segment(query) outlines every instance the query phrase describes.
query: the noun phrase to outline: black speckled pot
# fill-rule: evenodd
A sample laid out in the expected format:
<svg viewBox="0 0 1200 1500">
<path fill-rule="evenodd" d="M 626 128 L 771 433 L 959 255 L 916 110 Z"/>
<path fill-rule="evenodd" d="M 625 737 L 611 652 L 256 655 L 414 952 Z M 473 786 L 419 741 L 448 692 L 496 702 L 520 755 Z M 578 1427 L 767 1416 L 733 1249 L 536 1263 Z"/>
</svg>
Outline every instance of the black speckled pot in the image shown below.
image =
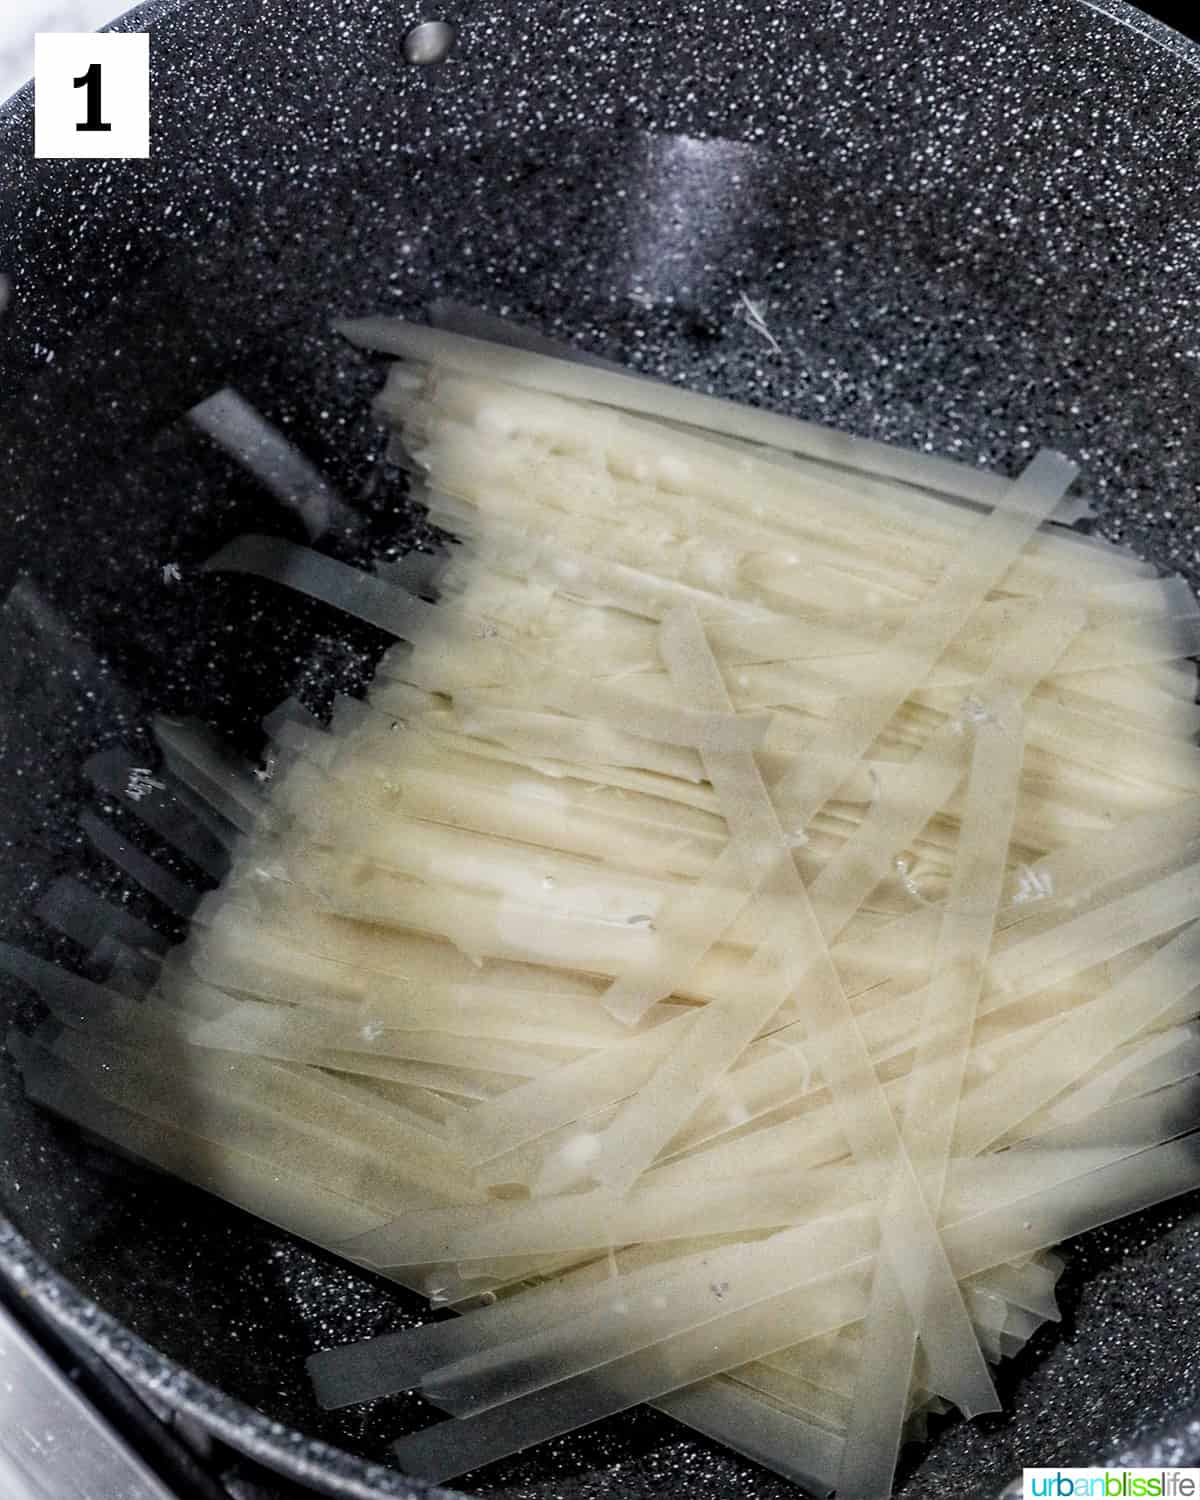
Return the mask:
<svg viewBox="0 0 1200 1500">
<path fill-rule="evenodd" d="M 293 523 L 178 418 L 197 397 L 232 382 L 294 436 L 366 515 L 364 531 L 328 543 L 344 555 L 410 541 L 415 529 L 398 482 L 367 485 L 381 444 L 364 411 L 376 374 L 327 333 L 335 312 L 417 311 L 436 294 L 511 314 L 631 365 L 867 433 L 1010 469 L 1041 439 L 1082 458 L 1105 532 L 1195 579 L 1199 576 L 1200 50 L 1114 0 L 665 0 L 642 10 L 591 0 L 461 0 L 462 46 L 442 68 L 406 69 L 400 39 L 413 14 L 393 0 L 157 0 L 121 24 L 153 28 L 154 156 L 148 163 L 33 163 L 30 94 L 0 109 L 0 269 L 12 273 L 15 301 L 0 328 L 0 600 L 19 576 L 28 581 L 0 612 L 0 935 L 86 968 L 84 952 L 47 934 L 30 912 L 48 881 L 71 871 L 153 921 L 164 915 L 86 846 L 77 830 L 86 753 L 116 743 L 143 750 L 150 711 L 198 713 L 249 746 L 261 712 L 302 681 L 312 693 L 361 683 L 381 640 L 242 580 L 199 575 L 197 562 L 245 527 L 290 531 Z M 301 1365 L 311 1348 L 402 1325 L 420 1311 L 390 1289 L 207 1199 L 112 1159 L 26 1106 L 11 1064 L 0 1060 L 0 1268 L 40 1305 L 89 1340 L 143 1389 L 287 1474 L 341 1495 L 413 1494 L 408 1481 L 380 1467 L 389 1437 L 429 1419 L 415 1398 L 329 1416 L 313 1409 Z M 1004 1379 L 1007 1417 L 949 1426 L 901 1478 L 905 1497 L 993 1496 L 1023 1463 L 1086 1462 L 1137 1449 L 1154 1462 L 1200 1457 L 1200 1216 L 1191 1200 L 1077 1243 L 1065 1281 L 1063 1330 L 1040 1337 Z M 786 1486 L 643 1411 L 487 1472 L 474 1487 L 508 1497 L 785 1496 Z M 737 316 L 740 293 L 762 303 L 778 353 Z M 31 995 L 5 982 L 0 1006 L 27 1015 Z M 110 814 L 136 836 L 128 805 Z"/>
</svg>

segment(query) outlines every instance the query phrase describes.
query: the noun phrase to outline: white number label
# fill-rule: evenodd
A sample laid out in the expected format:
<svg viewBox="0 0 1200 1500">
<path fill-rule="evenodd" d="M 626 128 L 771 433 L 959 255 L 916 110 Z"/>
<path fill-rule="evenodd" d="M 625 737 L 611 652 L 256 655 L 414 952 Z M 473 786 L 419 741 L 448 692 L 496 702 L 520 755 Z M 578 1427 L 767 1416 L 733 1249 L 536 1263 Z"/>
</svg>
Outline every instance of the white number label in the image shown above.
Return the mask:
<svg viewBox="0 0 1200 1500">
<path fill-rule="evenodd" d="M 35 44 L 35 157 L 50 159 L 89 158 L 147 158 L 150 154 L 149 97 L 149 33 L 105 33 L 38 33 Z"/>
</svg>

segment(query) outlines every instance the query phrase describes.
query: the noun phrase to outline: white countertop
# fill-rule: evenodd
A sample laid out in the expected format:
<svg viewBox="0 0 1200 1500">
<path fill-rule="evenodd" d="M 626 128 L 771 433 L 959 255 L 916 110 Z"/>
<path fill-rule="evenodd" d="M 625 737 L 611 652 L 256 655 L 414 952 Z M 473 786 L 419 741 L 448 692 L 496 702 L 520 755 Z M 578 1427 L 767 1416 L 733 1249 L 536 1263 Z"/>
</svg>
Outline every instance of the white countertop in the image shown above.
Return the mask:
<svg viewBox="0 0 1200 1500">
<path fill-rule="evenodd" d="M 110 0 L 0 0 L 0 103 L 32 76 L 34 37 L 36 32 L 80 32 L 94 30 L 129 9 L 134 0 Z"/>
</svg>

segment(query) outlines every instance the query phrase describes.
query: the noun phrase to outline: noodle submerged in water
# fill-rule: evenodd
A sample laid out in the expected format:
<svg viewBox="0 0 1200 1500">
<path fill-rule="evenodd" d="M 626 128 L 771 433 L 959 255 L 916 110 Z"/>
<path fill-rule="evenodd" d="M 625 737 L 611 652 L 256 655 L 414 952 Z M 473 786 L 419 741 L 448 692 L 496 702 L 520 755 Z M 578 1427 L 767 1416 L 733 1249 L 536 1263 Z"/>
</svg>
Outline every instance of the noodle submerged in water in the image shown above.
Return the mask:
<svg viewBox="0 0 1200 1500">
<path fill-rule="evenodd" d="M 343 702 L 327 729 L 292 702 L 270 715 L 270 784 L 187 724 L 158 726 L 166 763 L 231 852 L 229 873 L 199 904 L 169 888 L 193 929 L 142 994 L 86 982 L 6 948 L 0 965 L 40 990 L 53 1018 L 15 1045 L 31 1096 L 127 1151 L 460 1311 L 462 1317 L 314 1355 L 310 1374 L 327 1407 L 415 1388 L 451 1417 L 395 1445 L 404 1468 L 444 1480 L 644 1401 L 802 1484 L 865 1500 L 888 1495 L 899 1448 L 935 1412 L 997 1410 L 991 1369 L 1055 1317 L 1056 1243 L 1200 1184 L 1193 1141 L 1200 1045 L 1192 1024 L 1200 928 L 1200 768 L 1193 672 L 1200 613 L 1183 583 L 1064 527 L 1076 466 L 1044 451 L 1014 481 L 648 381 L 439 330 L 374 318 L 343 326 L 355 343 L 401 357 L 377 402 L 453 544 L 437 570 L 438 603 L 275 537 L 241 537 L 208 564 L 313 595 L 396 635 L 365 702 Z"/>
</svg>

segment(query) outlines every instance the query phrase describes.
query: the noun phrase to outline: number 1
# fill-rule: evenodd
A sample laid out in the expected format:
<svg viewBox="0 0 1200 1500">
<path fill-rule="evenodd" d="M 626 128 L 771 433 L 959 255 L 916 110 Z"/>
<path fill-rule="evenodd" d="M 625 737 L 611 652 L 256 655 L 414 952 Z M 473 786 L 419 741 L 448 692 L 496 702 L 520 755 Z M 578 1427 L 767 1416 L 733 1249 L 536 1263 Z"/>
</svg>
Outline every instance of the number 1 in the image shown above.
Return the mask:
<svg viewBox="0 0 1200 1500">
<path fill-rule="evenodd" d="M 76 132 L 111 132 L 113 125 L 102 122 L 102 71 L 100 63 L 93 63 L 82 77 L 74 79 L 74 88 L 87 87 L 87 117 L 85 123 L 76 124 Z"/>
</svg>

